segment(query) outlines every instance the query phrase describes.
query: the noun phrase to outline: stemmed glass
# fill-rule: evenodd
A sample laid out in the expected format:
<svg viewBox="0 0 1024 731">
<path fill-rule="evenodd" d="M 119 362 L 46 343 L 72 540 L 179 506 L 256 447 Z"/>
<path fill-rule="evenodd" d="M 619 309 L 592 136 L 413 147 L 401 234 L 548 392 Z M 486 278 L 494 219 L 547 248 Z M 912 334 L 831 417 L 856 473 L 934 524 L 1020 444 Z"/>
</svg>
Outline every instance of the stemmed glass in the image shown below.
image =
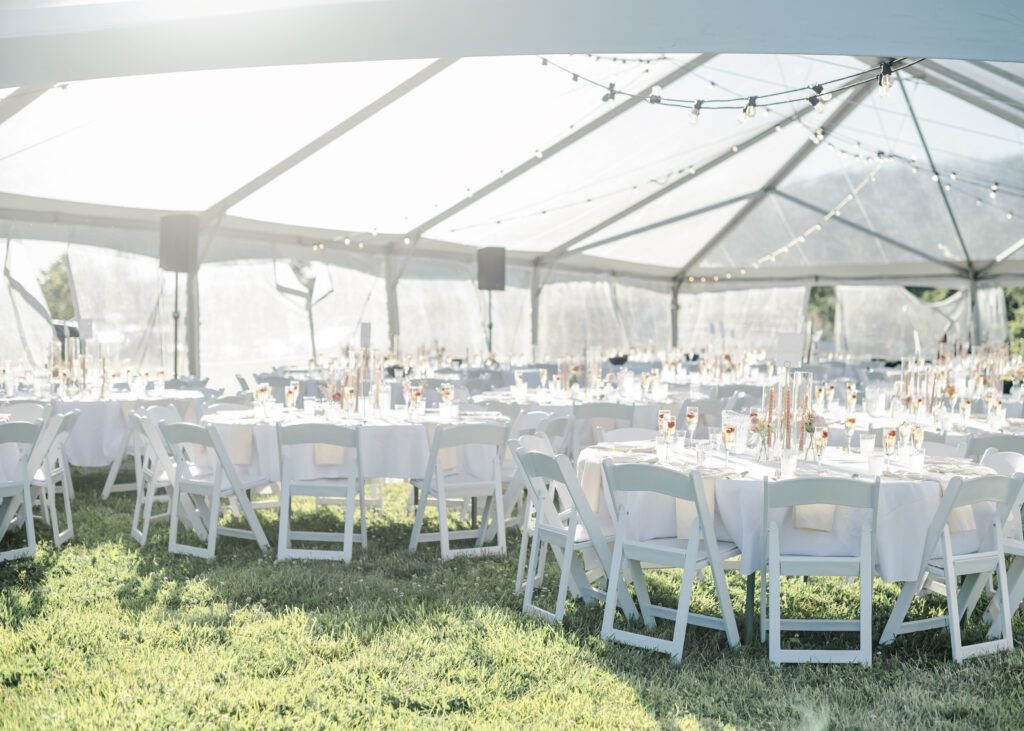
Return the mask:
<svg viewBox="0 0 1024 731">
<path fill-rule="evenodd" d="M 904 447 L 909 451 L 912 434 L 912 427 L 907 421 L 903 421 L 898 425 L 899 446 Z"/>
<path fill-rule="evenodd" d="M 826 398 L 826 410 L 831 411 L 832 407 L 835 397 L 836 389 L 834 384 L 831 383 L 826 386 L 826 390 L 825 394 Z"/>
<path fill-rule="evenodd" d="M 920 425 L 916 424 L 911 427 L 911 443 L 915 454 L 921 454 L 924 441 L 924 428 Z"/>
<path fill-rule="evenodd" d="M 663 440 L 667 442 L 667 436 L 665 423 L 672 413 L 666 409 L 659 409 L 657 417 L 657 426 L 659 434 L 663 439 Z"/>
<path fill-rule="evenodd" d="M 887 468 L 888 470 L 889 462 L 896 451 L 897 439 L 897 429 L 886 429 L 883 433 L 883 446 L 886 458 Z"/>
<path fill-rule="evenodd" d="M 967 398 L 961 398 L 960 403 L 960 413 L 962 418 L 963 426 L 966 428 L 972 408 L 972 400 Z"/>
<path fill-rule="evenodd" d="M 821 465 L 823 453 L 828 442 L 829 434 L 827 427 L 816 427 L 814 433 L 812 442 L 814 450 L 816 463 Z"/>
<path fill-rule="evenodd" d="M 356 402 L 356 390 L 354 386 L 346 386 L 344 389 L 344 409 L 351 414 L 355 410 Z"/>
<path fill-rule="evenodd" d="M 983 395 L 983 399 L 986 409 L 986 417 L 991 413 L 994 396 L 992 389 L 986 389 Z"/>
<path fill-rule="evenodd" d="M 291 410 L 295 408 L 299 391 L 298 383 L 291 383 L 286 386 L 284 394 L 285 400 L 285 405 L 286 409 Z"/>
<path fill-rule="evenodd" d="M 858 395 L 855 387 L 850 387 L 847 392 L 847 411 L 849 415 L 855 413 L 856 409 Z"/>
<path fill-rule="evenodd" d="M 545 368 L 541 368 L 538 374 L 540 387 L 543 389 L 546 389 L 549 376 L 548 370 Z"/>
<path fill-rule="evenodd" d="M 822 386 L 815 386 L 814 391 L 814 401 L 816 410 L 820 413 L 823 413 L 825 406 L 825 388 Z"/>
<path fill-rule="evenodd" d="M 254 395 L 254 399 L 256 406 L 260 408 L 265 418 L 268 415 L 267 410 L 267 402 L 271 392 L 270 384 L 261 383 L 257 385 Z"/>
<path fill-rule="evenodd" d="M 455 391 L 453 384 L 445 382 L 438 387 L 439 395 L 441 400 L 445 418 L 451 419 L 453 416 L 453 406 Z"/>
<path fill-rule="evenodd" d="M 699 407 L 687 406 L 685 414 L 685 424 L 689 433 L 689 437 L 691 442 L 693 441 L 698 422 L 699 414 Z"/>
<path fill-rule="evenodd" d="M 847 454 L 852 452 L 852 437 L 856 427 L 856 418 L 852 416 L 845 418 L 844 427 L 846 434 L 846 446 L 845 450 Z"/>
<path fill-rule="evenodd" d="M 735 441 L 736 429 L 734 425 L 725 425 L 721 431 L 721 436 L 722 444 L 726 454 L 725 462 L 725 466 L 728 466 L 732 447 Z"/>
</svg>

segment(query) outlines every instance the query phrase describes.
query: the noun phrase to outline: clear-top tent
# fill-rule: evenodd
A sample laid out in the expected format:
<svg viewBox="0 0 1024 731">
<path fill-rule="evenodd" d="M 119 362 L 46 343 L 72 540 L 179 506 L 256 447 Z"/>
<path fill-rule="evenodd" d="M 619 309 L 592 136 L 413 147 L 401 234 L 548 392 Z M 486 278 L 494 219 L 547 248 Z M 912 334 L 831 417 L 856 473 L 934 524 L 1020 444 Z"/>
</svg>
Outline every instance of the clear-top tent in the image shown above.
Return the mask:
<svg viewBox="0 0 1024 731">
<path fill-rule="evenodd" d="M 42 360 L 48 335 L 38 273 L 57 257 L 65 257 L 78 317 L 93 321 L 93 338 L 111 358 L 170 367 L 174 276 L 158 269 L 160 218 L 172 212 L 199 214 L 201 268 L 181 289 L 181 309 L 190 311 L 190 368 L 221 374 L 309 357 L 311 326 L 322 355 L 358 341 L 358 322 L 370 321 L 375 345 L 408 351 L 437 343 L 458 354 L 484 351 L 486 300 L 475 288 L 475 250 L 484 246 L 508 248 L 508 289 L 494 296 L 495 350 L 507 357 L 545 357 L 592 348 L 696 346 L 730 338 L 753 345 L 800 326 L 809 284 L 840 284 L 837 340 L 848 353 L 899 355 L 914 335 L 1005 339 L 1005 317 L 997 286 L 1024 280 L 1024 74 L 1019 13 L 1000 25 L 975 15 L 945 18 L 909 17 L 884 4 L 896 27 L 870 35 L 861 15 L 834 19 L 832 37 L 800 35 L 807 20 L 790 9 L 773 39 L 745 29 L 723 41 L 700 33 L 720 10 L 693 3 L 650 3 L 646 26 L 619 17 L 625 3 L 566 3 L 591 18 L 607 9 L 604 26 L 530 35 L 521 17 L 481 16 L 481 6 L 508 8 L 510 3 L 372 2 L 238 3 L 211 13 L 209 4 L 143 2 L 0 4 L 0 209 L 7 288 L 3 359 Z M 689 108 L 651 102 L 657 86 L 665 99 L 750 98 L 803 88 L 802 102 L 759 107 L 752 117 L 707 105 L 693 125 Z M 874 82 L 855 87 L 811 107 L 814 85 L 864 73 L 890 58 L 902 66 L 887 97 Z M 895 285 L 943 286 L 965 290 L 942 310 L 924 307 Z M 697 13 L 704 22 L 670 33 L 655 14 Z M 311 30 L 333 21 L 344 29 L 348 43 L 336 49 Z M 277 45 L 253 43 L 274 23 L 292 33 Z M 896 307 L 911 324 L 877 327 Z M 527 2 L 520 9 L 529 18 L 543 4 Z M 156 32 L 176 42 L 147 45 Z M 223 44 L 226 27 L 239 36 Z"/>
</svg>

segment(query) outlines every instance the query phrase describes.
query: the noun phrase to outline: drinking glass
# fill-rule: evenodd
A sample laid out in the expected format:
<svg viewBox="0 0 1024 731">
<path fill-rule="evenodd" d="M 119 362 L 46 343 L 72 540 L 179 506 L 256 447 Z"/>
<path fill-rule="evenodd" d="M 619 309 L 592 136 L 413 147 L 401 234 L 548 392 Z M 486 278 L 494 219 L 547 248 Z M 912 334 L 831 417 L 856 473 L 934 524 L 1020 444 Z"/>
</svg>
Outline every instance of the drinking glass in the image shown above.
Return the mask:
<svg viewBox="0 0 1024 731">
<path fill-rule="evenodd" d="M 924 441 L 924 428 L 920 425 L 914 424 L 911 429 L 911 443 L 913 448 L 914 454 L 921 454 Z"/>
<path fill-rule="evenodd" d="M 721 430 L 720 435 L 722 443 L 726 456 L 725 464 L 728 465 L 732 447 L 735 441 L 736 429 L 734 425 L 726 425 Z"/>
<path fill-rule="evenodd" d="M 298 384 L 290 383 L 285 389 L 285 405 L 288 410 L 294 409 L 296 404 L 299 390 Z"/>
<path fill-rule="evenodd" d="M 691 442 L 693 440 L 695 431 L 697 427 L 699 415 L 699 408 L 688 406 L 685 413 L 685 422 Z"/>
<path fill-rule="evenodd" d="M 823 454 L 828 442 L 829 433 L 827 427 L 816 427 L 814 433 L 812 442 L 815 456 L 816 463 L 821 464 Z"/>
<path fill-rule="evenodd" d="M 856 427 L 856 418 L 851 416 L 846 418 L 844 422 L 844 427 L 846 434 L 846 453 L 851 453 L 852 449 L 852 437 Z"/>
<path fill-rule="evenodd" d="M 883 433 L 883 448 L 888 462 L 896 452 L 897 442 L 897 429 L 886 429 Z"/>
<path fill-rule="evenodd" d="M 876 437 L 874 433 L 866 432 L 861 434 L 859 442 L 859 450 L 862 455 L 871 455 L 874 451 Z"/>
<path fill-rule="evenodd" d="M 960 412 L 963 425 L 966 428 L 972 408 L 972 400 L 967 398 L 961 398 L 960 403 Z"/>
<path fill-rule="evenodd" d="M 540 387 L 543 389 L 547 387 L 547 383 L 549 375 L 547 368 L 541 368 L 538 375 L 539 379 Z"/>
</svg>

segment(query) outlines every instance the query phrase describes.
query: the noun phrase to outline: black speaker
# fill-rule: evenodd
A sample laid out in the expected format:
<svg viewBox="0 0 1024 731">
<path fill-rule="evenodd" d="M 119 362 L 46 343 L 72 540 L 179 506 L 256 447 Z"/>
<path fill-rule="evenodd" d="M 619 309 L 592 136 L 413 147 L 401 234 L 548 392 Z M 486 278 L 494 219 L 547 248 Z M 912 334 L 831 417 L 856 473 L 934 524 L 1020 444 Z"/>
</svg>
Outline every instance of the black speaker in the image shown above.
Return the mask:
<svg viewBox="0 0 1024 731">
<path fill-rule="evenodd" d="M 191 214 L 176 214 L 162 217 L 160 232 L 160 266 L 163 270 L 178 272 L 195 272 L 198 268 L 198 250 L 199 216 Z"/>
<path fill-rule="evenodd" d="M 477 273 L 478 289 L 488 291 L 505 289 L 505 269 L 506 249 L 501 247 L 487 247 L 478 250 L 477 261 L 478 266 Z"/>
</svg>

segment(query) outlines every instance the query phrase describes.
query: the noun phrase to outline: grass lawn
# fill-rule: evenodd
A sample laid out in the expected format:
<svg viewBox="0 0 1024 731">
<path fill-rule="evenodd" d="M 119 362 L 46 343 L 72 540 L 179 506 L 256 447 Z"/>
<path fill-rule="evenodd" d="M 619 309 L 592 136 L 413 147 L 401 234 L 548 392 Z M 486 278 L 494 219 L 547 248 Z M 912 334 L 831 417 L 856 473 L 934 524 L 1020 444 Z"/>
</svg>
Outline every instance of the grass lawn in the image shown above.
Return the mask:
<svg viewBox="0 0 1024 731">
<path fill-rule="evenodd" d="M 1024 653 L 1021 649 L 953 665 L 946 635 L 938 630 L 904 639 L 876 653 L 873 667 L 811 666 L 772 667 L 762 646 L 730 651 L 719 632 L 690 628 L 683 665 L 674 667 L 665 656 L 600 641 L 601 608 L 570 604 L 563 627 L 524 616 L 512 588 L 519 539 L 511 535 L 509 557 L 440 562 L 436 545 L 409 556 L 406 550 L 411 524 L 402 490 L 391 486 L 385 514 L 371 513 L 370 550 L 359 549 L 351 566 L 322 562 L 275 563 L 249 542 L 222 538 L 215 562 L 168 555 L 166 522 L 157 524 L 143 550 L 128 535 L 134 496 L 122 494 L 100 502 L 101 474 L 83 472 L 76 481 L 75 540 L 58 553 L 44 539 L 35 558 L 0 565 L 0 728 L 243 727 L 325 728 L 347 726 L 427 727 L 808 728 L 1021 728 L 1024 724 Z M 819 611 L 850 617 L 857 606 L 856 587 L 830 580 L 786 581 L 786 612 L 807 617 Z M 874 612 L 877 638 L 895 600 L 895 586 L 876 584 Z M 718 612 L 709 581 L 697 588 L 696 611 Z M 677 580 L 666 574 L 655 578 L 655 598 L 670 603 Z M 297 515 L 308 526 L 337 524 L 337 513 L 308 511 Z M 261 510 L 260 516 L 272 541 L 276 539 L 276 513 Z M 733 607 L 742 612 L 743 580 L 732 576 Z M 968 625 L 966 640 L 977 640 L 983 631 L 976 619 Z M 911 610 L 919 616 L 944 605 L 934 600 Z M 545 598 L 549 603 L 557 571 L 551 562 Z M 1024 623 L 1018 615 L 1014 631 L 1024 638 Z"/>
</svg>

